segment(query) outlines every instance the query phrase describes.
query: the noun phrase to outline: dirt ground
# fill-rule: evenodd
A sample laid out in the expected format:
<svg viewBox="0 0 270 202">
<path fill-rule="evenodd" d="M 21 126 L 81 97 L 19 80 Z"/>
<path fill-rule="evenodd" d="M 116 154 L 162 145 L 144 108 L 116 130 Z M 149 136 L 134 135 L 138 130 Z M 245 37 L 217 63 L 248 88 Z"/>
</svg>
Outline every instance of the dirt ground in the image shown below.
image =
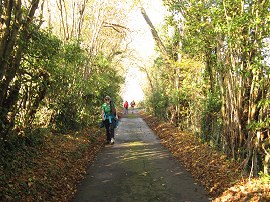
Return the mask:
<svg viewBox="0 0 270 202">
<path fill-rule="evenodd" d="M 121 119 L 115 133 L 116 144 L 112 145 L 108 145 L 99 153 L 95 162 L 89 167 L 86 177 L 79 186 L 77 192 L 72 201 L 77 202 L 95 201 L 100 202 L 106 201 L 115 202 L 141 202 L 160 201 L 173 202 L 190 201 L 195 202 L 212 201 L 207 196 L 202 186 L 198 185 L 187 171 L 180 164 L 167 149 L 162 146 L 159 139 L 153 133 L 142 119 L 133 114 Z"/>
</svg>

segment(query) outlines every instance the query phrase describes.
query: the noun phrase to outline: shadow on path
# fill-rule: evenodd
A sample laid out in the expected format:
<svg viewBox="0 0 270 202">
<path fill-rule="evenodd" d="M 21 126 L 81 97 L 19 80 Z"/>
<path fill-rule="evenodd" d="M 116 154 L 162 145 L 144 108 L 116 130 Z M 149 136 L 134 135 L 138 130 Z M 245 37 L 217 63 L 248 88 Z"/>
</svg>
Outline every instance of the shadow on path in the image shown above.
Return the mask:
<svg viewBox="0 0 270 202">
<path fill-rule="evenodd" d="M 158 201 L 169 202 L 192 201 L 198 202 L 209 201 L 202 187 L 196 184 L 189 173 L 184 169 L 168 150 L 161 146 L 159 139 L 155 136 L 151 130 L 141 118 L 132 117 L 134 118 L 122 118 L 116 131 L 116 143 L 105 147 L 103 151 L 99 153 L 95 162 L 88 170 L 88 174 L 82 183 L 78 186 L 78 190 L 72 202 L 109 202 L 151 202 Z"/>
</svg>

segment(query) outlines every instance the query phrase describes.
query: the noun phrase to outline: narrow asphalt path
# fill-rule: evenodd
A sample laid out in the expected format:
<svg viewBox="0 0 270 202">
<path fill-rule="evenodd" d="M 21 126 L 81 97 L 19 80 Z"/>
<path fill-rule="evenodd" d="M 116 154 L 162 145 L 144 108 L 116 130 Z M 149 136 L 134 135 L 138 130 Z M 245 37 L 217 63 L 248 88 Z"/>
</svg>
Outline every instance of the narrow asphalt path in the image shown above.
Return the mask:
<svg viewBox="0 0 270 202">
<path fill-rule="evenodd" d="M 153 202 L 157 201 L 168 202 L 182 202 L 186 201 L 199 202 L 210 201 L 207 197 L 202 187 L 195 183 L 191 176 L 179 163 L 166 148 L 161 145 L 159 140 L 153 133 L 143 120 L 134 115 L 128 118 L 122 118 L 116 131 L 116 143 L 113 145 L 107 145 L 102 152 L 100 152 L 94 164 L 89 167 L 86 177 L 83 182 L 79 185 L 78 190 L 72 202 Z"/>
</svg>

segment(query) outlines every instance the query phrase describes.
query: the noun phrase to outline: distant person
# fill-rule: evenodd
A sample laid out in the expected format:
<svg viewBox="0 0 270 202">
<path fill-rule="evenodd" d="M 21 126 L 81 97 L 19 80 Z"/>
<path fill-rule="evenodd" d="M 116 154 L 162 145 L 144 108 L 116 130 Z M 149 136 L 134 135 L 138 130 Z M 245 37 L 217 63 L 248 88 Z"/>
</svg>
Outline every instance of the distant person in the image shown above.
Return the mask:
<svg viewBox="0 0 270 202">
<path fill-rule="evenodd" d="M 106 136 L 107 142 L 105 143 L 110 144 L 108 143 L 114 144 L 115 141 L 114 136 L 114 130 L 116 123 L 116 122 L 118 118 L 117 112 L 115 107 L 114 104 L 109 96 L 107 96 L 104 98 L 104 102 L 102 105 L 102 119 L 104 122 L 104 123 L 106 130 Z"/>
<path fill-rule="evenodd" d="M 134 113 L 135 101 L 133 100 L 130 104 L 130 105 L 132 109 L 132 115 Z"/>
<path fill-rule="evenodd" d="M 124 106 L 124 114 L 128 114 L 128 105 L 129 105 L 127 101 L 125 101 L 123 108 Z"/>
</svg>

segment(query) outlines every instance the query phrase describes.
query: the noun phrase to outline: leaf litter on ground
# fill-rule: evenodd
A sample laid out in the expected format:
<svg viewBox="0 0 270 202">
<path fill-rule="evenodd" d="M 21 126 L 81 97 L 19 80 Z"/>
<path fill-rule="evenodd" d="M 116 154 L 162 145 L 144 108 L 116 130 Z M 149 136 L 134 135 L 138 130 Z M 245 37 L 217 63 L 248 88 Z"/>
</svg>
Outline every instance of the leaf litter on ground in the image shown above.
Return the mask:
<svg viewBox="0 0 270 202">
<path fill-rule="evenodd" d="M 81 131 L 63 135 L 50 134 L 45 136 L 43 144 L 25 148 L 28 150 L 33 149 L 36 154 L 32 157 L 26 154 L 26 150 L 18 152 L 16 157 L 13 159 L 19 159 L 14 165 L 12 170 L 8 169 L 4 170 L 3 166 L 1 166 L 1 172 L 5 177 L 1 183 L 0 192 L 1 190 L 0 201 L 69 201 L 76 191 L 76 186 L 85 177 L 87 166 L 93 162 L 97 154 L 104 146 L 105 139 L 101 132 L 98 128 L 91 128 Z"/>
<path fill-rule="evenodd" d="M 190 133 L 182 132 L 176 127 L 171 124 L 162 122 L 158 119 L 146 113 L 139 113 L 148 125 L 161 140 L 162 144 L 171 151 L 171 152 L 192 175 L 194 179 L 205 187 L 205 189 L 214 202 L 227 202 L 250 201 L 270 201 L 270 181 L 268 177 L 264 182 L 261 178 L 255 178 L 250 180 L 242 174 L 241 164 L 226 157 L 222 152 L 218 151 L 207 144 L 202 142 L 198 137 Z"/>
</svg>

